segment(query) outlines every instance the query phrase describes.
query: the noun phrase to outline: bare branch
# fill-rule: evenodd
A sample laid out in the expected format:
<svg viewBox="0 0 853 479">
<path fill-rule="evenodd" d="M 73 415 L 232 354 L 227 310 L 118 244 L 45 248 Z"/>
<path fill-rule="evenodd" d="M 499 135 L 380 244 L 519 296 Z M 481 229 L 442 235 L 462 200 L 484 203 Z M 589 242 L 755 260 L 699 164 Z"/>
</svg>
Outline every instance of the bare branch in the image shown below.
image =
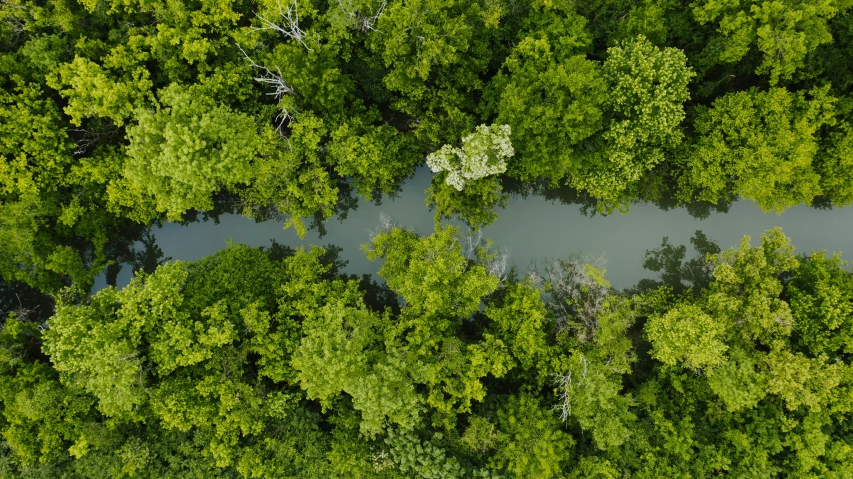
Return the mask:
<svg viewBox="0 0 853 479">
<path fill-rule="evenodd" d="M 483 230 L 479 229 L 475 232 L 477 233 L 476 238 L 473 231 L 469 231 L 465 238 L 466 242 L 465 257 L 469 259 L 473 259 L 473 257 L 482 240 L 482 231 Z"/>
<path fill-rule="evenodd" d="M 509 255 L 508 250 L 504 249 L 492 258 L 485 262 L 484 266 L 489 274 L 498 278 L 499 284 L 503 284 L 506 278 L 506 272 Z"/>
<path fill-rule="evenodd" d="M 609 288 L 599 282 L 591 276 L 585 264 L 601 265 L 604 259 L 600 257 L 593 261 L 587 262 L 578 259 L 570 260 L 559 260 L 545 267 L 544 283 L 549 286 L 547 295 L 543 297 L 547 306 L 555 314 L 558 329 L 573 329 L 581 342 L 593 339 L 598 328 L 597 316 L 604 309 Z M 530 277 L 539 276 L 533 273 Z"/>
<path fill-rule="evenodd" d="M 84 154 L 101 140 L 102 137 L 106 136 L 108 137 L 113 135 L 116 131 L 115 126 L 109 127 L 104 131 L 92 131 L 80 128 L 67 128 L 65 131 L 82 134 L 82 137 L 75 141 L 76 148 L 72 155 L 79 156 Z"/>
<path fill-rule="evenodd" d="M 260 76 L 253 78 L 256 82 L 271 86 L 274 90 L 266 94 L 274 97 L 279 103 L 279 113 L 275 119 L 279 133 L 283 136 L 282 130 L 284 126 L 284 122 L 287 121 L 289 125 L 293 118 L 292 114 L 288 110 L 286 106 L 282 105 L 281 100 L 284 95 L 293 94 L 294 90 L 285 83 L 279 68 L 275 66 L 275 72 L 265 66 L 257 64 L 242 48 L 238 43 L 237 46 L 249 62 L 251 66 L 262 73 Z"/>
<path fill-rule="evenodd" d="M 352 0 L 337 0 L 344 14 L 349 17 L 356 28 L 362 32 L 373 31 L 380 33 L 383 33 L 374 27 L 385 8 L 387 4 L 387 0 L 382 0 L 377 10 L 372 13 L 365 13 L 355 10 L 352 4 Z M 344 5 L 345 1 L 349 5 Z"/>
<path fill-rule="evenodd" d="M 559 402 L 552 409 L 559 412 L 560 420 L 565 423 L 571 415 L 571 397 L 572 383 L 571 370 L 565 375 L 555 375 L 555 383 L 559 391 Z"/>
<path fill-rule="evenodd" d="M 573 392 L 575 387 L 585 387 L 589 363 L 586 357 L 581 354 L 580 358 L 583 368 L 580 374 L 580 378 L 573 378 L 570 370 L 565 375 L 557 374 L 554 375 L 554 381 L 559 391 L 558 403 L 551 409 L 559 413 L 560 419 L 565 423 L 571 415 L 572 408 L 571 401 Z"/>
<path fill-rule="evenodd" d="M 5 8 L 7 7 L 11 9 L 27 9 L 27 6 L 19 4 L 14 3 L 9 0 L 0 0 L 0 8 Z"/>
<path fill-rule="evenodd" d="M 377 236 L 390 232 L 395 226 L 398 226 L 390 216 L 383 212 L 380 212 L 379 217 L 379 223 L 377 227 L 369 232 L 370 241 L 372 242 Z"/>
<path fill-rule="evenodd" d="M 255 12 L 256 17 L 261 21 L 263 27 L 253 27 L 254 31 L 272 30 L 280 33 L 287 38 L 291 38 L 297 41 L 310 51 L 313 51 L 305 42 L 306 34 L 299 26 L 299 20 L 296 0 L 292 0 L 285 10 L 283 10 L 280 2 L 277 2 L 278 9 L 282 24 L 275 23 Z"/>
<path fill-rule="evenodd" d="M 7 0 L 0 0 L 0 10 L 4 9 L 8 9 L 11 13 L 3 16 L 1 21 L 7 25 L 11 31 L 9 38 L 11 40 L 16 40 L 25 32 L 25 24 L 23 20 L 11 12 L 18 10 L 24 10 L 28 8 L 23 5 L 12 3 Z"/>
</svg>

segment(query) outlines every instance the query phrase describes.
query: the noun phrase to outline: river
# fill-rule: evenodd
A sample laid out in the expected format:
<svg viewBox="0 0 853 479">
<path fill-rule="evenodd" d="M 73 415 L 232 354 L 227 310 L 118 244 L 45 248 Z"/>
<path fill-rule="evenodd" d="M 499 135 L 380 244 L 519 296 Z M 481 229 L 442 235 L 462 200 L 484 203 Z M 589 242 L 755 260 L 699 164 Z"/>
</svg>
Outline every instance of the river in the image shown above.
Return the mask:
<svg viewBox="0 0 853 479">
<path fill-rule="evenodd" d="M 735 201 L 726 213 L 711 213 L 705 220 L 692 217 L 683 207 L 665 211 L 652 204 L 633 205 L 627 214 L 616 212 L 610 216 L 584 215 L 579 205 L 565 204 L 539 196 L 511 196 L 506 209 L 497 211 L 500 216 L 493 225 L 483 229 L 483 238 L 492 240 L 495 246 L 508 252 L 510 261 L 522 270 L 536 262 L 579 254 L 586 258 L 604 258 L 607 277 L 615 288 L 631 287 L 640 279 L 655 276 L 642 268 L 645 250 L 659 247 L 665 235 L 673 245 L 689 245 L 689 238 L 699 229 L 723 249 L 739 245 L 743 235 L 750 235 L 755 246 L 764 231 L 780 225 L 800 253 L 812 250 L 843 251 L 845 260 L 853 260 L 853 248 L 849 245 L 853 234 L 853 208 L 825 210 L 802 206 L 792 208 L 780 214 L 763 212 L 750 201 Z M 425 191 L 430 184 L 432 173 L 424 166 L 405 184 L 399 197 L 392 199 L 385 198 L 380 206 L 360 200 L 357 208 L 349 211 L 344 221 L 334 217 L 326 221 L 327 234 L 320 239 L 316 230 L 310 230 L 302 241 L 293 229 L 284 230 L 278 221 L 257 222 L 237 214 L 221 215 L 218 222 L 200 221 L 185 225 L 169 223 L 151 230 L 166 257 L 190 261 L 199 259 L 225 247 L 228 240 L 255 246 L 269 246 L 272 240 L 290 247 L 333 244 L 342 248 L 341 258 L 349 262 L 343 271 L 349 273 L 375 273 L 380 265 L 367 260 L 360 248 L 379 223 L 380 214 L 386 214 L 397 223 L 427 235 L 433 230 L 433 214 L 425 205 Z M 128 283 L 132 275 L 130 268 L 124 267 L 118 275 L 117 286 L 122 287 Z M 98 290 L 106 286 L 106 276 L 101 274 L 92 290 Z M 688 247 L 688 259 L 694 253 Z"/>
</svg>

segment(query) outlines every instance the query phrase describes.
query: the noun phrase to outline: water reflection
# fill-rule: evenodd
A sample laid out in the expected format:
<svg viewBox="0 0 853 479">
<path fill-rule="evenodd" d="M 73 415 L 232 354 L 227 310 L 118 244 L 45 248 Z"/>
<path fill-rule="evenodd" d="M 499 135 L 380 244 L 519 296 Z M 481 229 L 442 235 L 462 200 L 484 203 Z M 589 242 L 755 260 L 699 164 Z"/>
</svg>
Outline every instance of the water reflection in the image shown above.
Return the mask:
<svg viewBox="0 0 853 479">
<path fill-rule="evenodd" d="M 542 179 L 531 182 L 523 182 L 512 179 L 504 179 L 502 185 L 504 191 L 514 198 L 542 197 L 546 200 L 566 205 L 578 205 L 581 214 L 590 217 L 600 214 L 602 209 L 607 209 L 602 201 L 592 197 L 588 193 L 566 186 L 553 186 L 546 180 Z M 732 205 L 731 201 L 721 201 L 715 204 L 710 202 L 698 201 L 683 204 L 673 196 L 673 188 L 646 185 L 641 192 L 641 199 L 631 201 L 628 211 L 636 206 L 647 206 L 652 205 L 664 211 L 682 208 L 691 216 L 698 219 L 708 218 L 712 214 L 727 213 Z"/>
<path fill-rule="evenodd" d="M 721 250 L 716 242 L 709 239 L 700 229 L 689 239 L 695 254 L 690 260 L 684 261 L 688 248 L 684 245 L 675 246 L 670 243 L 668 237 L 663 237 L 661 247 L 647 250 L 642 265 L 648 271 L 658 273 L 658 279 L 646 278 L 639 281 L 634 289 L 640 292 L 650 291 L 660 286 L 668 286 L 676 293 L 681 293 L 689 289 L 696 294 L 709 285 L 713 277 L 711 268 L 707 266 L 706 257 L 710 254 L 718 254 Z"/>
</svg>

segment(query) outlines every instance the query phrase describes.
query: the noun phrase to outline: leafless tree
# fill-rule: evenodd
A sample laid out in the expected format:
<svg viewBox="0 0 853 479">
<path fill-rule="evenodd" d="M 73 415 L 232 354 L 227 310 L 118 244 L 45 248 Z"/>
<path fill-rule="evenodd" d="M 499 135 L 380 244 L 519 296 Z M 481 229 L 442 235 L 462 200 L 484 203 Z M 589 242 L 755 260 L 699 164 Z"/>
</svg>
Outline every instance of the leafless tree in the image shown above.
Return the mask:
<svg viewBox="0 0 853 479">
<path fill-rule="evenodd" d="M 283 96 L 294 93 L 294 90 L 286 84 L 282 77 L 282 73 L 278 67 L 275 67 L 275 71 L 271 70 L 265 66 L 257 64 L 242 48 L 239 44 L 237 46 L 255 70 L 261 72 L 260 76 L 254 77 L 254 80 L 259 83 L 271 86 L 274 90 L 266 94 L 272 96 L 278 101 L 279 113 L 275 119 L 279 133 L 283 135 L 282 131 L 285 121 L 289 124 L 293 117 L 286 105 L 283 105 L 281 100 Z"/>
<path fill-rule="evenodd" d="M 369 237 L 371 242 L 378 236 L 386 233 L 392 230 L 397 224 L 390 216 L 383 212 L 380 212 L 379 217 L 379 223 L 375 229 L 369 231 Z"/>
<path fill-rule="evenodd" d="M 465 238 L 465 257 L 469 259 L 474 259 L 478 248 L 482 240 L 482 230 L 477 228 L 475 236 L 474 231 L 469 231 Z"/>
<path fill-rule="evenodd" d="M 354 8 L 352 0 L 338 0 L 339 5 L 344 14 L 349 17 L 355 27 L 362 32 L 373 31 L 381 33 L 375 26 L 383 12 L 387 4 L 387 0 L 382 0 L 379 6 L 375 12 L 366 13 L 358 11 Z"/>
<path fill-rule="evenodd" d="M 483 264 L 489 274 L 498 278 L 501 285 L 503 284 L 506 279 L 506 274 L 509 256 L 509 253 L 507 249 L 502 249 L 487 260 Z"/>
<path fill-rule="evenodd" d="M 260 15 L 255 12 L 256 16 L 261 22 L 263 26 L 254 28 L 255 31 L 272 30 L 280 33 L 287 38 L 291 38 L 297 41 L 310 51 L 313 51 L 305 42 L 306 36 L 305 32 L 300 28 L 297 4 L 297 0 L 292 0 L 290 4 L 283 10 L 281 2 L 277 2 L 278 11 L 280 16 L 279 22 L 274 22 Z"/>
<path fill-rule="evenodd" d="M 558 328 L 574 328 L 579 340 L 584 341 L 593 338 L 597 329 L 597 317 L 604 307 L 609 287 L 602 284 L 590 274 L 587 264 L 599 267 L 603 262 L 603 258 L 599 258 L 590 262 L 583 262 L 578 259 L 572 260 L 558 260 L 546 266 L 543 280 L 548 286 L 547 290 L 548 294 L 543 297 L 548 308 L 555 314 Z"/>
<path fill-rule="evenodd" d="M 499 250 L 495 250 L 489 247 L 490 243 L 488 241 L 484 251 L 482 247 L 483 234 L 481 229 L 476 230 L 471 230 L 464 236 L 464 254 L 465 258 L 472 261 L 477 259 L 481 260 L 482 266 L 486 269 L 487 273 L 499 279 L 499 285 L 503 285 L 507 275 L 507 269 L 509 257 L 509 252 L 506 248 Z"/>
<path fill-rule="evenodd" d="M 378 452 L 374 452 L 371 456 L 373 462 L 373 466 L 376 471 L 379 472 L 386 470 L 394 466 L 391 456 L 383 449 Z"/>
</svg>

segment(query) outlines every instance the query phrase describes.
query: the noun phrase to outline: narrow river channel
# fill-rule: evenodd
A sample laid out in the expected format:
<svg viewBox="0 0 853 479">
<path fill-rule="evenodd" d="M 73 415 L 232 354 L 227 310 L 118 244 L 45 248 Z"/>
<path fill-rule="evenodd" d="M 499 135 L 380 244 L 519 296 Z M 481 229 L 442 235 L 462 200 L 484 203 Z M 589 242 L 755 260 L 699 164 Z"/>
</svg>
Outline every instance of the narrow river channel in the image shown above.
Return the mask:
<svg viewBox="0 0 853 479">
<path fill-rule="evenodd" d="M 754 245 L 765 230 L 780 226 L 800 253 L 812 250 L 843 251 L 845 260 L 853 260 L 853 208 L 824 210 L 803 206 L 792 208 L 779 215 L 763 212 L 750 201 L 734 202 L 727 213 L 712 213 L 705 219 L 694 218 L 683 208 L 665 211 L 651 204 L 633 205 L 627 214 L 615 213 L 609 216 L 586 216 L 578 205 L 568 205 L 539 196 L 510 197 L 507 208 L 499 211 L 499 220 L 483 230 L 483 238 L 492 240 L 496 247 L 507 250 L 511 262 L 521 269 L 526 269 L 536 261 L 568 257 L 576 254 L 605 260 L 606 276 L 616 288 L 630 287 L 641 279 L 655 275 L 642 267 L 645 251 L 660 246 L 663 237 L 668 237 L 672 245 L 689 245 L 689 238 L 699 229 L 723 249 L 738 245 L 743 235 L 750 235 Z M 213 221 L 201 221 L 184 225 L 171 223 L 153 228 L 152 232 L 165 257 L 192 261 L 211 254 L 225 247 L 228 240 L 255 246 L 270 246 L 271 240 L 290 246 L 331 244 L 342 248 L 341 258 L 348 261 L 344 273 L 376 273 L 379 265 L 367 260 L 359 247 L 369 240 L 370 231 L 378 226 L 380 214 L 386 214 L 397 223 L 427 235 L 433 230 L 433 214 L 425 205 L 425 192 L 433 174 L 423 166 L 405 185 L 399 197 L 382 201 L 381 205 L 360 201 L 356 209 L 349 211 L 345 220 L 329 219 L 326 224 L 327 234 L 320 239 L 316 230 L 310 230 L 302 241 L 293 229 L 284 230 L 278 221 L 257 222 L 236 214 L 222 215 L 218 224 Z M 121 287 L 128 283 L 132 275 L 129 267 L 123 267 L 116 284 Z M 94 287 L 95 291 L 106 286 L 106 276 L 101 274 Z"/>
</svg>

